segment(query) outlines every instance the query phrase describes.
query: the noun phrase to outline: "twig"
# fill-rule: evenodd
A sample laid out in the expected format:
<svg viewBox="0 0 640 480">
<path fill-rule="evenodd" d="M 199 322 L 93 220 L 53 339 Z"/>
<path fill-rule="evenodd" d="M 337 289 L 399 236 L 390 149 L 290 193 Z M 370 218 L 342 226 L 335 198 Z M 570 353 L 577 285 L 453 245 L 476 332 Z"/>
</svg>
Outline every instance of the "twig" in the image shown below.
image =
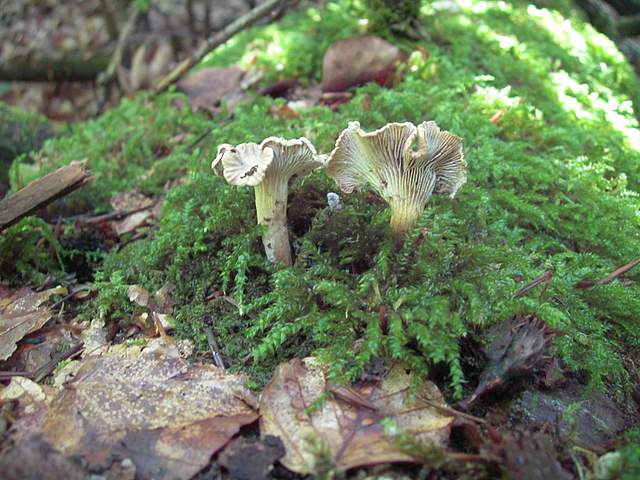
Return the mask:
<svg viewBox="0 0 640 480">
<path fill-rule="evenodd" d="M 84 350 L 84 345 L 81 341 L 64 352 L 58 353 L 50 360 L 33 372 L 33 381 L 39 382 L 53 372 L 58 364 L 60 362 L 78 355 Z"/>
<path fill-rule="evenodd" d="M 4 380 L 19 376 L 31 379 L 38 383 L 54 371 L 59 362 L 78 355 L 83 351 L 84 347 L 83 343 L 81 342 L 62 352 L 58 353 L 50 360 L 32 372 L 22 371 L 17 371 L 13 372 L 9 371 L 0 372 L 0 380 Z"/>
<path fill-rule="evenodd" d="M 0 371 L 0 381 L 10 379 L 10 378 L 19 376 L 31 379 L 33 378 L 33 373 L 25 371 Z"/>
<path fill-rule="evenodd" d="M 605 278 L 595 281 L 589 280 L 585 280 L 581 281 L 576 284 L 576 288 L 583 289 L 591 288 L 596 285 L 605 285 L 610 283 L 617 278 L 623 275 L 636 266 L 640 264 L 640 257 L 634 260 L 623 266 L 618 268 Z"/>
<path fill-rule="evenodd" d="M 488 422 L 483 419 L 460 411 L 452 408 L 451 407 L 447 407 L 432 401 L 425 397 L 421 395 L 419 398 L 430 406 L 450 415 L 463 418 L 482 424 L 487 424 Z"/>
<path fill-rule="evenodd" d="M 127 21 L 120 32 L 116 46 L 114 50 L 109 64 L 104 72 L 98 76 L 99 98 L 100 103 L 103 104 L 106 102 L 107 94 L 107 89 L 110 83 L 116 78 L 117 70 L 121 65 L 125 46 L 128 38 L 134 30 L 136 24 L 141 13 L 136 3 L 132 1 L 127 13 Z"/>
<path fill-rule="evenodd" d="M 215 365 L 222 370 L 226 370 L 226 368 L 219 352 L 219 348 L 214 336 L 213 332 L 211 327 L 207 326 L 205 329 L 206 334 L 208 343 L 212 354 Z"/>
<path fill-rule="evenodd" d="M 134 209 L 128 210 L 118 210 L 104 214 L 89 217 L 81 216 L 75 219 L 77 221 L 83 224 L 88 225 L 94 225 L 103 223 L 107 221 L 113 220 L 128 216 L 139 212 L 144 210 L 151 209 L 154 205 L 146 205 L 148 206 L 139 207 Z"/>
<path fill-rule="evenodd" d="M 100 0 L 100 5 L 108 32 L 111 38 L 115 40 L 119 35 L 117 23 L 110 5 L 109 6 L 108 0 Z"/>
<path fill-rule="evenodd" d="M 542 274 L 537 277 L 528 284 L 517 291 L 513 296 L 513 298 L 517 298 L 524 295 L 533 289 L 537 286 L 543 283 L 548 283 L 551 279 L 553 275 L 553 270 L 547 270 Z"/>
<path fill-rule="evenodd" d="M 207 54 L 239 32 L 245 29 L 285 4 L 289 0 L 268 0 L 243 15 L 223 29 L 202 43 L 190 56 L 185 59 L 172 71 L 159 81 L 155 89 L 155 93 L 160 93 L 176 82 L 197 63 L 204 58 Z"/>
</svg>

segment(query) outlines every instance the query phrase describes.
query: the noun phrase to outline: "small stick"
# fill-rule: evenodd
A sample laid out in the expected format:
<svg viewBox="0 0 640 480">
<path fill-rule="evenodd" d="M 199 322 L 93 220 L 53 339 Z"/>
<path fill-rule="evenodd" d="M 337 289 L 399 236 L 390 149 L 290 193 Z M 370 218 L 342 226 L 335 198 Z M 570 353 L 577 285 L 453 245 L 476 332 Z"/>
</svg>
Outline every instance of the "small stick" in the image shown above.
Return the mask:
<svg viewBox="0 0 640 480">
<path fill-rule="evenodd" d="M 19 376 L 31 379 L 37 382 L 39 382 L 50 374 L 56 367 L 59 362 L 78 355 L 83 351 L 84 347 L 83 343 L 81 341 L 64 352 L 58 353 L 50 360 L 32 372 L 22 371 L 17 371 L 13 372 L 9 371 L 4 371 L 0 372 L 0 380 L 4 380 Z"/>
<path fill-rule="evenodd" d="M 58 353 L 50 360 L 33 372 L 33 381 L 39 382 L 45 378 L 54 371 L 59 362 L 79 355 L 84 350 L 84 345 L 81 341 L 64 352 Z"/>
<path fill-rule="evenodd" d="M 222 370 L 226 370 L 224 363 L 219 353 L 219 348 L 212 331 L 211 327 L 206 326 L 205 330 L 206 334 L 208 343 L 212 354 L 215 365 Z"/>
<path fill-rule="evenodd" d="M 618 268 L 609 275 L 603 279 L 595 281 L 589 280 L 585 280 L 581 281 L 576 284 L 576 288 L 583 289 L 591 288 L 596 285 L 605 285 L 610 283 L 617 278 L 623 275 L 629 271 L 636 266 L 640 264 L 640 257 L 634 260 L 623 266 Z"/>
<path fill-rule="evenodd" d="M 97 83 L 99 88 L 99 99 L 101 106 L 107 101 L 107 86 L 113 81 L 116 76 L 118 68 L 121 66 L 125 47 L 127 40 L 134 30 L 136 24 L 141 13 L 140 9 L 137 5 L 137 2 L 132 2 L 127 12 L 127 21 L 120 31 L 116 46 L 106 70 L 98 76 Z"/>
<path fill-rule="evenodd" d="M 155 90 L 156 94 L 162 93 L 170 86 L 175 83 L 188 71 L 214 49 L 228 40 L 237 33 L 252 25 L 259 20 L 268 15 L 284 4 L 288 0 L 267 0 L 233 22 L 210 38 L 205 41 L 188 57 L 180 63 L 156 85 Z"/>
<path fill-rule="evenodd" d="M 147 205 L 149 206 L 140 207 L 130 210 L 118 210 L 104 214 L 99 215 L 90 217 L 78 218 L 75 220 L 81 223 L 88 225 L 94 225 L 104 223 L 104 222 L 128 216 L 135 213 L 145 210 L 153 208 L 153 205 Z"/>
<path fill-rule="evenodd" d="M 528 284 L 517 291 L 513 296 L 513 298 L 517 298 L 524 295 L 533 289 L 537 286 L 543 283 L 548 283 L 551 279 L 553 275 L 553 270 L 547 270 L 542 274 L 537 277 Z"/>
<path fill-rule="evenodd" d="M 444 406 L 430 400 L 423 396 L 419 398 L 430 406 L 450 415 L 460 417 L 482 424 L 487 424 L 488 422 L 483 419 L 460 411 L 452 408 Z"/>
<path fill-rule="evenodd" d="M 18 376 L 27 378 L 32 379 L 33 377 L 33 373 L 25 371 L 0 371 L 0 381 L 12 378 L 13 377 L 18 377 Z"/>
</svg>

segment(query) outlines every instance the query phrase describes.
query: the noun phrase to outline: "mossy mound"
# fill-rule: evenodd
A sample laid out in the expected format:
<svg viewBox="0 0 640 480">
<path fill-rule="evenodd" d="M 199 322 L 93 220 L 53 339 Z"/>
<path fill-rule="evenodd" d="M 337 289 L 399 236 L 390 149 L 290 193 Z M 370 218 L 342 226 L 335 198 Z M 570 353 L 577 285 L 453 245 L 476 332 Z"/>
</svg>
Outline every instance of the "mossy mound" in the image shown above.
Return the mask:
<svg viewBox="0 0 640 480">
<path fill-rule="evenodd" d="M 464 394 L 467 365 L 460 352 L 466 338 L 513 314 L 531 314 L 545 321 L 557 334 L 553 346 L 569 368 L 587 371 L 593 386 L 605 382 L 613 391 L 629 385 L 629 374 L 623 366 L 624 357 L 640 352 L 640 270 L 629 272 L 626 280 L 583 290 L 574 288 L 579 280 L 602 278 L 640 252 L 640 136 L 631 100 L 638 87 L 632 71 L 612 42 L 572 15 L 565 2 L 544 2 L 546 9 L 524 3 L 466 1 L 458 12 L 441 12 L 426 4 L 421 11 L 429 41 L 395 40 L 410 58 L 393 90 L 371 85 L 358 89 L 352 100 L 335 111 L 317 106 L 292 119 L 272 115 L 272 106 L 282 101 L 263 98 L 239 106 L 232 119 L 219 115 L 210 122 L 174 105 L 180 96 L 169 94 L 152 103 L 143 96 L 84 126 L 65 139 L 48 143 L 39 158 L 57 158 L 47 166 L 85 157 L 102 180 L 90 193 L 103 205 L 113 192 L 145 184 L 151 194 L 168 179 L 188 171 L 187 182 L 171 190 L 165 201 L 159 228 L 153 237 L 108 255 L 96 282 L 98 294 L 88 313 L 126 321 L 138 309 L 127 300 L 127 285 L 140 284 L 151 291 L 173 282 L 177 330 L 205 345 L 204 324 L 209 323 L 233 368 L 252 372 L 257 383 L 265 380 L 279 361 L 316 351 L 330 360 L 337 375 L 356 376 L 374 355 L 384 354 L 406 361 L 419 375 L 445 371 L 450 399 Z M 309 138 L 321 152 L 328 152 L 349 120 L 359 120 L 364 129 L 373 129 L 392 121 L 433 121 L 464 139 L 470 179 L 455 199 L 435 197 L 400 249 L 390 237 L 386 205 L 366 192 L 342 196 L 344 209 L 331 213 L 326 207 L 326 193 L 337 187 L 320 172 L 291 186 L 289 216 L 296 264 L 284 269 L 265 262 L 250 189 L 231 188 L 209 171 L 215 144 L 259 141 L 270 135 Z M 323 50 L 335 40 L 366 30 L 366 8 L 347 1 L 327 3 L 324 11 L 304 7 L 274 24 L 245 31 L 206 60 L 207 66 L 247 61 L 258 50 L 257 64 L 270 69 L 273 78 L 295 76 L 311 84 L 319 78 Z M 153 149 L 179 133 L 213 129 L 200 148 L 179 147 L 159 161 Z M 546 270 L 554 270 L 550 284 L 518 299 L 512 297 L 520 286 Z M 252 352 L 254 361 L 246 368 L 243 359 Z M 567 17 L 551 9 L 557 5 Z"/>
<path fill-rule="evenodd" d="M 52 135 L 52 129 L 45 118 L 40 115 L 23 111 L 0 102 L 0 196 L 4 195 L 9 186 L 8 170 L 13 160 L 18 156 L 25 153 L 40 149 L 45 139 Z"/>
</svg>

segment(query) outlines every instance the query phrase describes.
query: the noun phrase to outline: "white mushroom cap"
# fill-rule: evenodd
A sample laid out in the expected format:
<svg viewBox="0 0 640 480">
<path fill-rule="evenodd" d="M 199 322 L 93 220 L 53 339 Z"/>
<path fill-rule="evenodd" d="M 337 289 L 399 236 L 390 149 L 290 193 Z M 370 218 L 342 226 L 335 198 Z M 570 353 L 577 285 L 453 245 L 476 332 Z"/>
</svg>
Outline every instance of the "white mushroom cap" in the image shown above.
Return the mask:
<svg viewBox="0 0 640 480">
<path fill-rule="evenodd" d="M 212 168 L 217 174 L 222 175 L 229 184 L 240 186 L 256 186 L 264 179 L 267 169 L 272 163 L 274 157 L 272 149 L 263 149 L 260 145 L 253 143 L 244 143 L 236 146 L 225 144 L 218 146 L 217 155 L 212 163 Z"/>
<path fill-rule="evenodd" d="M 271 150 L 273 153 L 273 161 L 268 170 L 267 175 L 278 175 L 284 177 L 289 178 L 295 175 L 302 176 L 307 175 L 317 168 L 322 167 L 325 162 L 325 156 L 318 156 L 315 148 L 311 142 L 304 137 L 288 140 L 278 137 L 272 137 L 267 138 L 261 142 L 260 147 L 264 150 Z"/>
<path fill-rule="evenodd" d="M 436 174 L 436 183 L 433 193 L 442 194 L 448 194 L 453 198 L 457 192 L 467 182 L 467 164 L 464 158 L 461 138 L 449 132 L 441 130 L 434 121 L 422 122 L 418 127 L 418 151 L 415 156 L 423 157 L 426 165 L 431 167 Z"/>
<path fill-rule="evenodd" d="M 432 193 L 447 193 L 453 196 L 466 181 L 466 165 L 463 154 L 461 138 L 438 128 L 435 122 L 424 122 L 417 127 L 411 123 L 391 123 L 375 131 L 368 133 L 362 130 L 358 122 L 351 122 L 338 138 L 336 146 L 330 155 L 326 169 L 328 175 L 333 178 L 344 192 L 349 193 L 367 184 L 389 204 L 392 212 L 392 226 L 398 235 L 404 233 L 420 215 Z M 414 150 L 413 145 L 416 138 L 418 149 Z"/>
<path fill-rule="evenodd" d="M 258 223 L 267 227 L 263 235 L 263 242 L 267 256 L 272 261 L 288 265 L 292 263 L 286 218 L 286 213 L 289 179 L 295 175 L 306 175 L 315 169 L 324 165 L 326 158 L 318 155 L 313 145 L 305 138 L 289 140 L 277 137 L 269 137 L 259 144 L 251 143 L 241 144 L 235 147 L 227 144 L 219 145 L 216 157 L 212 163 L 212 167 L 218 174 L 222 174 L 229 184 L 251 186 L 255 187 L 255 203 Z"/>
</svg>

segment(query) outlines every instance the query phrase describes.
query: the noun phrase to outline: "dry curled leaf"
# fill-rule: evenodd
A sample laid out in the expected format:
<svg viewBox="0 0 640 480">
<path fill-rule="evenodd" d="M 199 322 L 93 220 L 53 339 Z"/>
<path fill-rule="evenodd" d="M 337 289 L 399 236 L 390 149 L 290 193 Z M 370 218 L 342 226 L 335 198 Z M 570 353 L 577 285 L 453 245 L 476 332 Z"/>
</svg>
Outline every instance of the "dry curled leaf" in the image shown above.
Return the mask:
<svg viewBox="0 0 640 480">
<path fill-rule="evenodd" d="M 178 90 L 182 91 L 188 96 L 190 105 L 194 109 L 211 109 L 219 103 L 225 95 L 241 90 L 241 82 L 243 75 L 243 71 L 236 67 L 224 68 L 212 67 L 202 69 L 181 80 L 177 84 Z"/>
<path fill-rule="evenodd" d="M 546 357 L 551 341 L 551 332 L 541 320 L 531 316 L 516 316 L 498 324 L 489 331 L 488 335 L 492 340 L 486 349 L 489 362 L 480 377 L 480 383 L 472 395 L 457 405 L 466 411 L 479 397 L 520 375 L 533 372 L 535 368 L 540 367 Z"/>
<path fill-rule="evenodd" d="M 143 287 L 139 285 L 130 285 L 128 289 L 128 296 L 130 301 L 140 306 L 145 307 L 148 305 L 150 295 L 148 291 Z"/>
<path fill-rule="evenodd" d="M 41 292 L 34 292 L 28 289 L 22 289 L 4 296 L 0 300 L 0 360 L 7 360 L 17 348 L 17 344 L 24 336 L 41 328 L 52 316 L 50 309 L 42 304 L 54 295 L 63 295 L 67 294 L 67 288 L 57 287 Z"/>
<path fill-rule="evenodd" d="M 296 472 L 306 474 L 314 472 L 318 450 L 326 452 L 337 469 L 343 471 L 353 467 L 388 462 L 416 460 L 401 449 L 385 432 L 385 425 L 393 424 L 398 433 L 410 434 L 418 441 L 430 443 L 440 447 L 446 445 L 453 419 L 419 398 L 427 398 L 432 402 L 445 405 L 443 398 L 436 386 L 430 382 L 423 382 L 417 392 L 412 390 L 410 376 L 401 365 L 395 365 L 381 381 L 337 388 L 328 384 L 325 375 L 325 367 L 314 358 L 307 358 L 303 360 L 295 359 L 278 367 L 273 378 L 263 391 L 260 406 L 262 436 L 271 435 L 278 436 L 283 440 L 287 453 L 281 461 L 286 467 Z"/>
<path fill-rule="evenodd" d="M 137 478 L 170 479 L 188 479 L 207 464 L 212 454 L 225 445 L 241 426 L 254 421 L 257 417 L 254 407 L 257 403 L 250 391 L 243 387 L 243 377 L 227 374 L 210 365 L 191 365 L 181 358 L 176 347 L 155 340 L 146 347 L 115 347 L 100 356 L 90 356 L 84 359 L 75 377 L 52 401 L 49 407 L 16 423 L 13 440 L 18 449 L 38 438 L 68 458 L 81 458 L 91 471 L 107 468 L 114 460 L 131 459 L 135 466 Z"/>
<path fill-rule="evenodd" d="M 377 36 L 365 36 L 340 40 L 331 45 L 324 56 L 322 86 L 324 92 L 343 92 L 352 87 L 373 81 L 382 85 L 388 84 L 395 73 L 397 64 L 403 60 L 403 54 L 397 47 Z"/>
</svg>

